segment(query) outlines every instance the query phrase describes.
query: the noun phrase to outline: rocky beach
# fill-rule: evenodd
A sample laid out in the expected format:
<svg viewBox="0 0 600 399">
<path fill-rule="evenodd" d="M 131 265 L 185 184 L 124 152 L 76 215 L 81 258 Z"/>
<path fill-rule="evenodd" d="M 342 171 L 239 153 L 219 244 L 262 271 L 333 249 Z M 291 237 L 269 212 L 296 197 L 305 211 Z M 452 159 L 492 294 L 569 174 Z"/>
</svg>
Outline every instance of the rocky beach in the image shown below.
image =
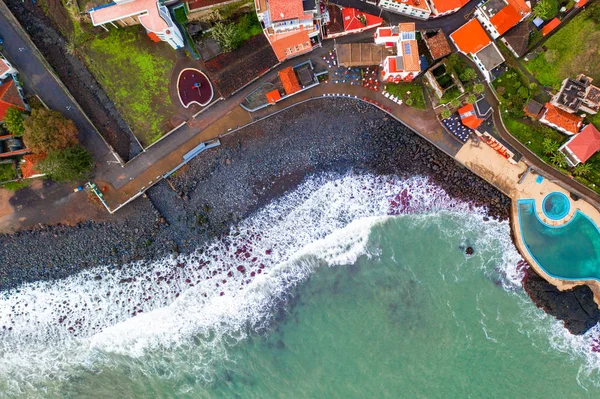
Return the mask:
<svg viewBox="0 0 600 399">
<path fill-rule="evenodd" d="M 45 226 L 11 235 L 0 235 L 0 290 L 15 288 L 24 282 L 61 278 L 91 267 L 105 265 L 120 268 L 131 262 L 149 263 L 153 260 L 194 251 L 210 239 L 221 235 L 264 205 L 301 183 L 306 176 L 328 172 L 344 174 L 349 171 L 406 177 L 425 176 L 452 196 L 475 206 L 486 206 L 490 218 L 506 220 L 509 216 L 510 199 L 410 130 L 368 104 L 340 99 L 322 99 L 301 104 L 221 139 L 221 146 L 203 153 L 174 175 L 149 190 L 146 197 L 138 200 L 112 217 L 112 221 L 82 223 L 76 226 Z M 539 291 L 531 297 L 539 303 L 553 300 L 556 296 L 539 296 Z M 587 328 L 597 322 L 596 313 L 588 313 L 588 319 L 582 322 Z M 564 320 L 570 317 L 570 312 L 549 312 Z M 584 295 L 581 300 L 594 302 L 588 295 Z M 583 333 L 583 328 L 573 328 L 574 333 Z"/>
</svg>

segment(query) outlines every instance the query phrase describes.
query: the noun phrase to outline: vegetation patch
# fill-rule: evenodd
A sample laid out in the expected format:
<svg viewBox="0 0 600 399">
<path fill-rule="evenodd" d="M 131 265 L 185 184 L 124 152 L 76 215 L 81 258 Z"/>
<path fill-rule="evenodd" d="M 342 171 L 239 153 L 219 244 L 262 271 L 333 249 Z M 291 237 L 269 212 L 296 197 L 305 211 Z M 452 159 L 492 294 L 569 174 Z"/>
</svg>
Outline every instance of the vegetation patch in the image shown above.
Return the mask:
<svg viewBox="0 0 600 399">
<path fill-rule="evenodd" d="M 145 147 L 157 140 L 170 129 L 169 118 L 177 110 L 171 101 L 168 90 L 172 68 L 176 59 L 176 53 L 165 43 L 154 43 L 147 38 L 140 26 L 119 29 L 110 29 L 106 36 L 98 37 L 88 43 L 86 57 L 88 65 L 136 136 Z"/>
<path fill-rule="evenodd" d="M 529 86 L 526 77 L 521 74 L 519 70 L 512 68 L 493 81 L 493 86 L 506 110 L 507 110 L 515 117 L 520 117 L 524 116 L 523 108 L 532 94 L 538 90 L 537 86 Z"/>
<path fill-rule="evenodd" d="M 551 36 L 543 45 L 547 50 L 524 64 L 541 84 L 558 89 L 562 81 L 568 77 L 575 77 L 581 72 L 599 81 L 600 79 L 600 37 L 600 6 L 595 3 L 588 5 L 588 9 L 582 12 Z"/>
<path fill-rule="evenodd" d="M 12 163 L 7 163 L 5 164 L 0 164 L 0 182 L 3 182 L 15 179 L 16 177 L 16 173 L 14 167 Z"/>
<path fill-rule="evenodd" d="M 401 98 L 405 104 L 414 108 L 424 110 L 426 109 L 426 105 L 424 97 L 423 88 L 420 83 L 387 83 L 385 90 L 394 96 Z"/>
</svg>

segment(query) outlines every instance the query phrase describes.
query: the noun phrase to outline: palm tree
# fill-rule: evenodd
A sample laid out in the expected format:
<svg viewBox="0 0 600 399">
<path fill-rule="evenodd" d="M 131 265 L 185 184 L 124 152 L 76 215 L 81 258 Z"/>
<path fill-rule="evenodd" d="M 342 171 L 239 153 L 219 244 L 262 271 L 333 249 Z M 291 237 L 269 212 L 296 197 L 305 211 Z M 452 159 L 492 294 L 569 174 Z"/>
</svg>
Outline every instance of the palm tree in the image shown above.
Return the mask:
<svg viewBox="0 0 600 399">
<path fill-rule="evenodd" d="M 558 151 L 554 151 L 550 157 L 550 163 L 554 166 L 560 168 L 565 168 L 567 167 L 567 163 L 564 154 Z"/>
<path fill-rule="evenodd" d="M 576 176 L 584 176 L 588 174 L 591 170 L 591 166 L 589 164 L 581 163 L 574 168 L 573 173 Z"/>
<path fill-rule="evenodd" d="M 547 137 L 543 139 L 542 143 L 542 147 L 545 154 L 551 154 L 555 152 L 559 149 L 559 144 L 555 141 L 550 138 Z"/>
</svg>

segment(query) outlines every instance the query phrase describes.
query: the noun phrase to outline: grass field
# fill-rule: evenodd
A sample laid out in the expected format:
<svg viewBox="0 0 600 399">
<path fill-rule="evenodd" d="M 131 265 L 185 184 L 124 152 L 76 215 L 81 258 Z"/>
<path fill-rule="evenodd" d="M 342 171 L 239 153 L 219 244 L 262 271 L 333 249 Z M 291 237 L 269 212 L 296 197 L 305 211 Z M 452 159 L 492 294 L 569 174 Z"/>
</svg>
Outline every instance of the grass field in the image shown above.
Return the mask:
<svg viewBox="0 0 600 399">
<path fill-rule="evenodd" d="M 84 52 L 89 67 L 141 143 L 146 146 L 157 140 L 170 129 L 169 119 L 176 111 L 168 92 L 171 70 L 176 60 L 176 53 L 168 44 L 151 42 L 140 25 L 127 28 L 111 29 L 107 35 L 96 38 L 87 44 Z"/>
<path fill-rule="evenodd" d="M 587 74 L 596 80 L 600 81 L 600 35 L 600 25 L 590 18 L 592 8 L 600 6 L 596 3 L 589 5 L 587 9 L 563 26 L 544 43 L 548 51 L 539 55 L 525 64 L 528 69 L 536 78 L 543 85 L 559 88 L 562 81 L 568 77 L 574 77 L 581 73 Z M 547 53 L 551 52 L 550 57 Z"/>
</svg>

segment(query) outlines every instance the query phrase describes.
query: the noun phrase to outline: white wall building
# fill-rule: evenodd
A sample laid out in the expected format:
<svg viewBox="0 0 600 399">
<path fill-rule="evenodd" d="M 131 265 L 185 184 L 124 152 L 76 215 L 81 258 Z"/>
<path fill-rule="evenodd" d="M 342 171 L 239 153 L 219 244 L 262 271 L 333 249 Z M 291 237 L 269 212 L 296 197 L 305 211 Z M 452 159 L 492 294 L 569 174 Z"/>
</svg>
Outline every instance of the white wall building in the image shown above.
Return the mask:
<svg viewBox="0 0 600 399">
<path fill-rule="evenodd" d="M 401 14 L 416 18 L 425 20 L 429 18 L 431 14 L 431 10 L 426 0 L 380 0 L 379 7 L 392 12 Z"/>
</svg>

